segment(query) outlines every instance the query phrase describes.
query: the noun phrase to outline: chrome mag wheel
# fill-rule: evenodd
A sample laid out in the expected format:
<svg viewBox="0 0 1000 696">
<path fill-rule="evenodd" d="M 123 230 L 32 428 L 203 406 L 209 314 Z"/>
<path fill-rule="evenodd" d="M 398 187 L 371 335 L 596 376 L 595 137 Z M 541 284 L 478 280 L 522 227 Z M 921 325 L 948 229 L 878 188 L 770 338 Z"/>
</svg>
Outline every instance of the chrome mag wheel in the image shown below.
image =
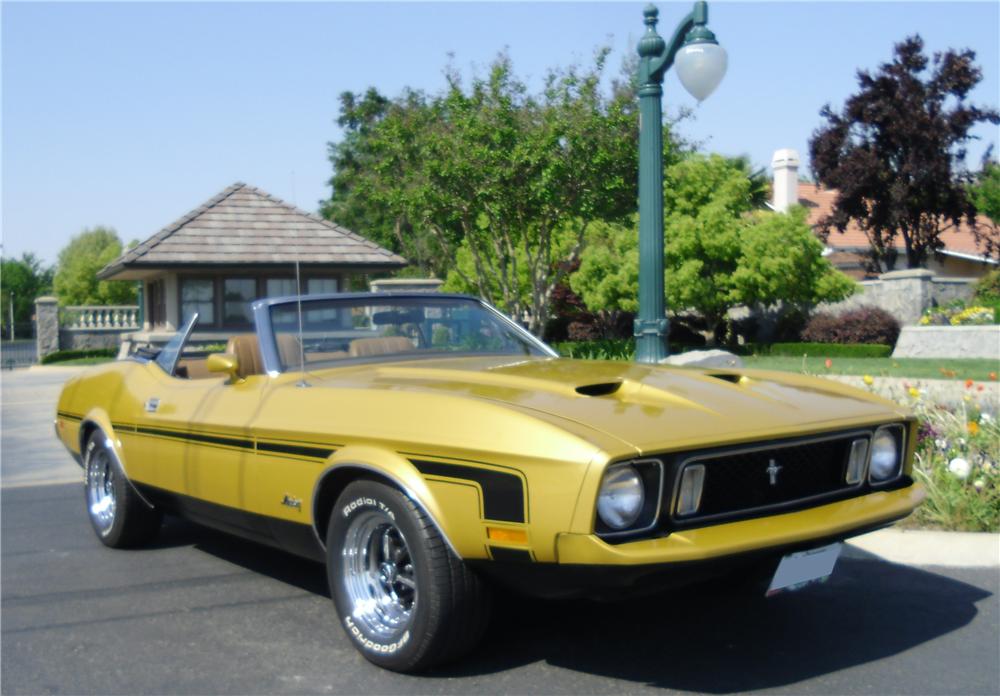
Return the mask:
<svg viewBox="0 0 1000 696">
<path fill-rule="evenodd" d="M 418 589 L 411 554 L 405 538 L 397 526 L 381 512 L 367 511 L 354 518 L 347 529 L 343 548 L 342 579 L 351 607 L 351 617 L 365 628 L 369 635 L 391 640 L 409 626 L 418 602 Z"/>
<path fill-rule="evenodd" d="M 88 512 L 96 529 L 102 536 L 108 534 L 114 524 L 117 504 L 115 488 L 115 467 L 107 450 L 99 446 L 92 449 L 88 461 L 86 486 Z"/>
</svg>

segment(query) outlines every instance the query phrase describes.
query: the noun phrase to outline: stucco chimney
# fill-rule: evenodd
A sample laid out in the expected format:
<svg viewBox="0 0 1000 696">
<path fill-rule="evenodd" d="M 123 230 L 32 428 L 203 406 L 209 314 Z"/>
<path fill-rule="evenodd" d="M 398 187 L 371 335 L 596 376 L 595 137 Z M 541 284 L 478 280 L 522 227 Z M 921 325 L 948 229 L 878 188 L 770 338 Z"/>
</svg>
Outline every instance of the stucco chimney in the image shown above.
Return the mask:
<svg viewBox="0 0 1000 696">
<path fill-rule="evenodd" d="M 773 208 L 779 212 L 786 212 L 790 206 L 798 204 L 798 175 L 799 157 L 797 151 L 788 148 L 776 150 L 772 158 L 773 180 Z"/>
</svg>

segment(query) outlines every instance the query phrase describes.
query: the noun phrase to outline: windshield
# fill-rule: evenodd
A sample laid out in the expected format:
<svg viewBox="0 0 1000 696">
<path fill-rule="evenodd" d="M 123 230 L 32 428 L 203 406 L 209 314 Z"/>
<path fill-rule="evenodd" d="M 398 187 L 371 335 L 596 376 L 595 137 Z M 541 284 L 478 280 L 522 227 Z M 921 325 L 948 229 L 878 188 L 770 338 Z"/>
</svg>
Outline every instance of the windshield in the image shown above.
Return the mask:
<svg viewBox="0 0 1000 696">
<path fill-rule="evenodd" d="M 304 298 L 301 303 L 302 314 L 301 345 L 299 341 L 298 302 L 283 303 L 270 307 L 270 317 L 282 370 L 298 369 L 301 360 L 306 368 L 334 365 L 343 360 L 370 358 L 407 359 L 450 354 L 506 354 L 522 356 L 548 355 L 543 345 L 521 328 L 471 299 L 428 296 L 424 298 L 399 297 L 382 299 L 372 297 L 312 300 Z"/>
<path fill-rule="evenodd" d="M 198 319 L 198 313 L 194 313 L 188 320 L 182 329 L 176 333 L 160 351 L 155 358 L 155 362 L 169 375 L 173 376 L 178 361 L 184 346 L 188 339 Z"/>
</svg>

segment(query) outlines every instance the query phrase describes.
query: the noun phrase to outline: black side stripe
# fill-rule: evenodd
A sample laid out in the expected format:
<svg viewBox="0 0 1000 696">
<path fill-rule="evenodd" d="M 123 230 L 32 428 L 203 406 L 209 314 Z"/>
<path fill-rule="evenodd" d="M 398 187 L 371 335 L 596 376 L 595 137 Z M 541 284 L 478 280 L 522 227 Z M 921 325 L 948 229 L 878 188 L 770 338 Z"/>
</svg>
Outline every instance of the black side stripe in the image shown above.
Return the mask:
<svg viewBox="0 0 1000 696">
<path fill-rule="evenodd" d="M 327 448 L 288 444 L 258 441 L 257 446 L 258 451 L 264 453 L 289 454 L 306 457 L 326 459 L 337 450 L 333 448 Z"/>
<path fill-rule="evenodd" d="M 205 444 L 226 446 L 250 450 L 254 450 L 254 442 L 250 439 L 234 438 L 210 434 L 186 431 L 175 431 L 144 426 L 125 426 L 121 429 L 143 434 L 178 440 L 198 442 Z M 326 447 L 316 447 L 301 445 L 265 442 L 257 442 L 256 449 L 263 454 L 288 454 L 312 458 L 325 459 L 334 453 L 337 449 Z M 124 424 L 115 424 L 116 430 Z"/>
<path fill-rule="evenodd" d="M 192 441 L 201 443 L 219 445 L 252 450 L 254 446 L 253 440 L 248 439 L 232 438 L 193 432 L 184 432 L 167 430 L 142 426 L 136 426 L 136 432 L 140 434 L 151 435 L 172 439 Z"/>
<path fill-rule="evenodd" d="M 523 482 L 518 475 L 481 468 L 462 465 L 411 459 L 411 463 L 424 475 L 437 476 L 471 480 L 479 484 L 483 492 L 483 505 L 485 518 L 497 521 L 524 523 L 525 519 Z"/>
<path fill-rule="evenodd" d="M 72 421 L 82 421 L 82 416 L 63 411 L 57 411 L 57 417 Z"/>
</svg>

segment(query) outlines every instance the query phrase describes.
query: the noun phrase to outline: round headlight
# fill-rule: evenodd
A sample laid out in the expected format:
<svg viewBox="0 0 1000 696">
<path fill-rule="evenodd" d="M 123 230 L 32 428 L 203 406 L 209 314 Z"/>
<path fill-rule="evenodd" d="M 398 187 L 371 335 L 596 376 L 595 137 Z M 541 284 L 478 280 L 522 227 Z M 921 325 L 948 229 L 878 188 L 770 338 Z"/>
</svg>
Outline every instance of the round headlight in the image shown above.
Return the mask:
<svg viewBox="0 0 1000 696">
<path fill-rule="evenodd" d="M 625 529 L 634 523 L 642 510 L 644 501 L 644 485 L 641 477 L 633 466 L 625 465 L 608 469 L 603 477 L 598 497 L 597 508 L 601 520 L 609 527 L 615 530 Z"/>
<path fill-rule="evenodd" d="M 893 477 L 897 471 L 898 459 L 898 450 L 896 438 L 888 431 L 884 430 L 877 434 L 873 441 L 870 464 L 870 474 L 873 481 L 885 481 Z"/>
</svg>

